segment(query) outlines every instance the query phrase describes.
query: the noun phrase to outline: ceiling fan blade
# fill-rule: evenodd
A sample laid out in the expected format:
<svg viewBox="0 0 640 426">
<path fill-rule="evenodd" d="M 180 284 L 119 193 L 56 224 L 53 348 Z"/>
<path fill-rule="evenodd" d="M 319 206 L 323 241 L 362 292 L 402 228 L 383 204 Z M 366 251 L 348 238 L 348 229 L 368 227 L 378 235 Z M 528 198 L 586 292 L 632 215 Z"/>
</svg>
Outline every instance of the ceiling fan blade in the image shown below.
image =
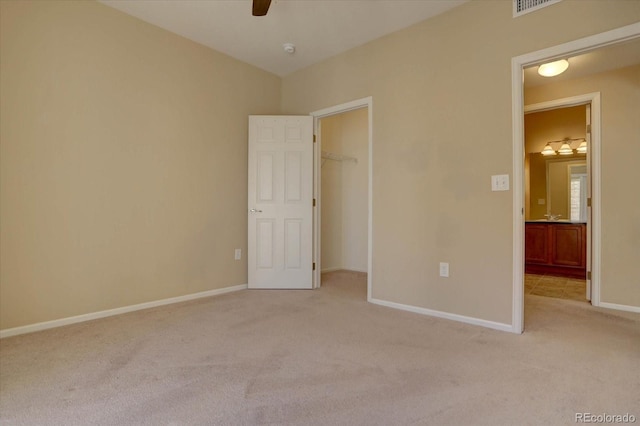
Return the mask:
<svg viewBox="0 0 640 426">
<path fill-rule="evenodd" d="M 271 0 L 253 0 L 252 13 L 253 16 L 264 16 L 267 14 L 270 4 L 271 4 Z"/>
</svg>

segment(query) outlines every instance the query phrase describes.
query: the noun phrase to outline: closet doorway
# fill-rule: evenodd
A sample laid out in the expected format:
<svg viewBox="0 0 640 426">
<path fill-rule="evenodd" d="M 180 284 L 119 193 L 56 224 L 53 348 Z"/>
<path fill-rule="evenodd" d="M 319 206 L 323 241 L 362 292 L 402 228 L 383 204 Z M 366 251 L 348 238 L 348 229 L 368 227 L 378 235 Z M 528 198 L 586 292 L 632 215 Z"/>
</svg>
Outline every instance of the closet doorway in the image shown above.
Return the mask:
<svg viewBox="0 0 640 426">
<path fill-rule="evenodd" d="M 314 223 L 316 241 L 314 245 L 316 264 L 314 287 L 321 287 L 324 273 L 327 278 L 339 276 L 367 282 L 367 300 L 371 295 L 371 154 L 371 97 L 362 100 L 314 113 L 316 141 L 315 154 L 315 183 L 316 204 Z"/>
</svg>

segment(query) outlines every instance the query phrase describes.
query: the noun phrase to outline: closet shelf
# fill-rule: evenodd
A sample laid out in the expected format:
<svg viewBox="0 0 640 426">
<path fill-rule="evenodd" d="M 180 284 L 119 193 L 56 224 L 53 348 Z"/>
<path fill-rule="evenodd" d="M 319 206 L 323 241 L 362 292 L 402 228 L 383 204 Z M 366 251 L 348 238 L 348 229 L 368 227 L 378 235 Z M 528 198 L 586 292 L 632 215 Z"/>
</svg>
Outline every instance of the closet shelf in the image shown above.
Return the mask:
<svg viewBox="0 0 640 426">
<path fill-rule="evenodd" d="M 349 156 L 346 156 L 326 151 L 322 151 L 320 156 L 324 159 L 328 159 L 336 161 L 352 161 L 356 164 L 358 162 L 357 158 Z"/>
</svg>

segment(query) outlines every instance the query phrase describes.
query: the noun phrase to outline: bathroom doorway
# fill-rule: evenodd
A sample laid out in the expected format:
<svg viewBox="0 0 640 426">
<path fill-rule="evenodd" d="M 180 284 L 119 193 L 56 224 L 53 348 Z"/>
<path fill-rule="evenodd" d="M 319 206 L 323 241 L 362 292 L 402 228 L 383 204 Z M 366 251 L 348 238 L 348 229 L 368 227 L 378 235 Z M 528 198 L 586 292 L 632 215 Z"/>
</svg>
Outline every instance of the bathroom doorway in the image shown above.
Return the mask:
<svg viewBox="0 0 640 426">
<path fill-rule="evenodd" d="M 518 333 L 524 332 L 524 243 L 525 239 L 524 196 L 524 127 L 525 105 L 539 105 L 554 99 L 580 99 L 575 93 L 587 93 L 595 96 L 591 101 L 592 111 L 590 159 L 591 175 L 591 199 L 590 240 L 587 245 L 591 250 L 591 304 L 595 306 L 636 312 L 638 308 L 632 303 L 624 304 L 629 293 L 626 284 L 637 270 L 627 258 L 619 261 L 620 255 L 628 252 L 627 241 L 616 235 L 623 235 L 632 219 L 623 206 L 628 205 L 627 198 L 615 197 L 616 191 L 607 191 L 606 195 L 608 202 L 604 204 L 601 188 L 601 118 L 606 126 L 606 132 L 607 188 L 615 187 L 626 176 L 622 168 L 616 168 L 618 164 L 624 164 L 629 157 L 624 148 L 632 119 L 627 118 L 633 109 L 625 106 L 633 103 L 629 87 L 637 74 L 640 58 L 640 24 L 634 24 L 512 58 L 513 128 L 513 158 L 514 162 L 513 191 L 513 302 L 512 331 Z M 569 59 L 569 70 L 582 71 L 562 74 L 547 80 L 534 97 L 527 88 L 528 74 L 535 74 L 539 65 L 561 59 Z M 600 90 L 607 101 L 605 118 L 600 115 Z M 609 231 L 603 241 L 601 230 L 604 223 Z M 615 213 L 606 217 L 601 214 L 602 208 Z M 556 108 L 560 105 L 550 105 L 549 108 Z M 601 265 L 607 265 L 606 269 L 601 269 Z"/>
<path fill-rule="evenodd" d="M 524 296 L 541 296 L 585 302 L 590 301 L 591 291 L 589 276 L 591 259 L 590 194 L 591 170 L 589 149 L 591 145 L 591 101 L 589 97 L 578 99 L 561 99 L 525 107 L 524 126 L 524 208 L 525 232 L 524 251 L 525 257 Z"/>
</svg>

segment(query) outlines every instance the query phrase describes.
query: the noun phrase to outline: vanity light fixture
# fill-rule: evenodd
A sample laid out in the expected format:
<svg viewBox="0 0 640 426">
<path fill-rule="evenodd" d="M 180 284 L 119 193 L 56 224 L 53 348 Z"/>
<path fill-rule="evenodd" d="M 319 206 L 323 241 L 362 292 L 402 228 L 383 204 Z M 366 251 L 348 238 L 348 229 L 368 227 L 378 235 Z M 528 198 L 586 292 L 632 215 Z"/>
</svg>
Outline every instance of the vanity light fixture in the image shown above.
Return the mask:
<svg viewBox="0 0 640 426">
<path fill-rule="evenodd" d="M 566 143 L 563 143 L 558 151 L 559 154 L 562 155 L 571 155 L 573 154 L 573 150 L 569 144 L 570 143 L 564 142 Z"/>
<path fill-rule="evenodd" d="M 587 153 L 587 144 L 586 140 L 583 140 L 580 144 L 576 150 L 578 152 L 576 153 L 585 154 Z"/>
<path fill-rule="evenodd" d="M 545 77 L 551 77 L 556 76 L 562 73 L 568 69 L 569 63 L 565 58 L 560 60 L 543 64 L 538 67 L 538 74 Z"/>
<path fill-rule="evenodd" d="M 545 146 L 543 150 L 541 152 L 542 155 L 546 156 L 557 155 L 556 151 L 552 148 L 549 142 L 548 142 Z"/>
<path fill-rule="evenodd" d="M 571 139 L 569 138 L 564 138 L 563 140 L 553 141 L 549 141 L 540 153 L 545 156 L 558 155 L 556 154 L 565 155 L 570 155 L 575 152 L 571 146 L 572 143 L 577 141 L 581 141 L 581 142 L 575 151 L 580 154 L 585 154 L 587 151 L 587 146 L 586 139 L 582 138 Z M 551 144 L 561 144 L 558 151 L 554 150 Z"/>
</svg>

